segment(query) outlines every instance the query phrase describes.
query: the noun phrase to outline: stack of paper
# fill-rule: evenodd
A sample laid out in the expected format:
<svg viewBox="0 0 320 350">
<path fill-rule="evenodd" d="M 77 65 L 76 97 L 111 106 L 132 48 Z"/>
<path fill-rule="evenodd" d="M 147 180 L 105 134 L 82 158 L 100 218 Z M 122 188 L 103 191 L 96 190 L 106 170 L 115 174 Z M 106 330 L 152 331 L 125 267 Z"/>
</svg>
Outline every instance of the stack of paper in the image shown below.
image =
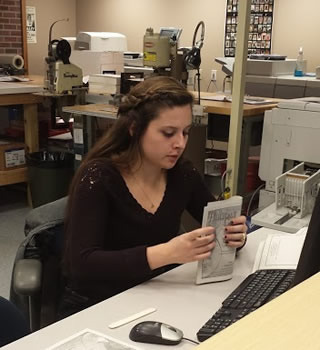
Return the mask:
<svg viewBox="0 0 320 350">
<path fill-rule="evenodd" d="M 288 234 L 284 233 L 274 234 L 269 234 L 264 242 L 260 243 L 256 256 L 254 265 L 253 272 L 259 269 L 296 269 L 299 259 L 302 248 L 306 236 L 307 228 L 308 227 L 304 227 L 295 234 Z"/>
<path fill-rule="evenodd" d="M 117 74 L 95 74 L 89 76 L 89 92 L 95 92 L 102 93 L 100 92 L 111 94 L 115 94 L 120 93 L 120 89 L 121 75 Z"/>
</svg>

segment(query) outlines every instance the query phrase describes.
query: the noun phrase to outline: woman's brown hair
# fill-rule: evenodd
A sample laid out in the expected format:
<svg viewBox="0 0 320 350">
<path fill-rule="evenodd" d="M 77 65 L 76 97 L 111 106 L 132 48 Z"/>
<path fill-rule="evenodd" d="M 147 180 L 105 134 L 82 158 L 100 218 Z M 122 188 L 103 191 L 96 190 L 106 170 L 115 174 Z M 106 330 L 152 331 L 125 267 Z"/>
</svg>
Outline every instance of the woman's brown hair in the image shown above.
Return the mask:
<svg viewBox="0 0 320 350">
<path fill-rule="evenodd" d="M 118 118 L 110 129 L 101 138 L 88 153 L 82 162 L 73 179 L 70 187 L 68 204 L 66 209 L 65 228 L 66 236 L 67 234 L 67 228 L 70 216 L 73 198 L 77 187 L 83 175 L 81 170 L 96 162 L 109 162 L 120 170 L 130 170 L 131 165 L 140 159 L 140 141 L 150 122 L 157 117 L 162 110 L 179 106 L 190 105 L 191 109 L 193 102 L 193 95 L 181 84 L 173 78 L 164 76 L 158 76 L 156 77 L 151 77 L 133 87 L 127 95 L 123 97 L 118 110 Z M 68 244 L 66 239 L 65 244 L 65 249 Z"/>
<path fill-rule="evenodd" d="M 161 110 L 178 106 L 192 105 L 193 101 L 193 95 L 181 84 L 173 78 L 164 76 L 151 77 L 138 84 L 123 98 L 118 110 L 118 118 L 113 125 L 88 153 L 82 162 L 79 169 L 75 175 L 71 185 L 69 195 L 72 197 L 75 187 L 79 183 L 81 170 L 86 167 L 91 163 L 97 161 L 109 161 L 117 168 L 121 170 L 129 170 L 131 165 L 139 159 L 140 153 L 140 140 L 151 121 L 158 116 Z"/>
</svg>

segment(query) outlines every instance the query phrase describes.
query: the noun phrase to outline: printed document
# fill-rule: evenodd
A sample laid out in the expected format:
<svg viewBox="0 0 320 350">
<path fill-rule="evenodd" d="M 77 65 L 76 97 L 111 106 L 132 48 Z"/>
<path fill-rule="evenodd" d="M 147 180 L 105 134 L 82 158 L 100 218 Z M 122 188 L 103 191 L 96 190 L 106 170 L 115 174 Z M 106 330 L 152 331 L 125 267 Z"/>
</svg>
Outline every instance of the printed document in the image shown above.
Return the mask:
<svg viewBox="0 0 320 350">
<path fill-rule="evenodd" d="M 196 279 L 196 284 L 223 281 L 232 278 L 236 249 L 228 246 L 227 245 L 224 240 L 225 230 L 225 226 L 228 226 L 233 218 L 240 216 L 242 203 L 242 197 L 238 196 L 234 196 L 226 200 L 208 203 L 208 204 L 204 209 L 202 227 L 212 226 L 215 228 L 216 242 L 216 247 L 213 249 L 209 258 L 198 262 L 197 274 Z"/>
<path fill-rule="evenodd" d="M 307 227 L 304 227 L 294 234 L 278 233 L 272 233 L 268 235 L 265 241 L 260 243 L 256 256 L 253 271 L 264 269 L 296 269 L 306 235 Z"/>
<path fill-rule="evenodd" d="M 71 336 L 52 346 L 45 350 L 141 350 L 141 348 L 135 347 L 101 333 L 89 329 L 85 329 L 80 332 Z"/>
</svg>

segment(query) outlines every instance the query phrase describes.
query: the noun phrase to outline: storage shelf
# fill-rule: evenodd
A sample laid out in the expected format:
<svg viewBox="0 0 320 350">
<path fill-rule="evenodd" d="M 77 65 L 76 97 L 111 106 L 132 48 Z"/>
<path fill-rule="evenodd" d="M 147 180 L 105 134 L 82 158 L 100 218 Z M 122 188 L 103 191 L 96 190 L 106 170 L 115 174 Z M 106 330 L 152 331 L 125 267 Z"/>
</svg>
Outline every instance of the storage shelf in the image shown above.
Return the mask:
<svg viewBox="0 0 320 350">
<path fill-rule="evenodd" d="M 22 167 L 24 168 L 18 168 L 10 170 L 0 171 L 0 186 L 8 185 L 17 183 L 26 182 L 28 181 L 27 172 L 27 167 Z"/>
</svg>

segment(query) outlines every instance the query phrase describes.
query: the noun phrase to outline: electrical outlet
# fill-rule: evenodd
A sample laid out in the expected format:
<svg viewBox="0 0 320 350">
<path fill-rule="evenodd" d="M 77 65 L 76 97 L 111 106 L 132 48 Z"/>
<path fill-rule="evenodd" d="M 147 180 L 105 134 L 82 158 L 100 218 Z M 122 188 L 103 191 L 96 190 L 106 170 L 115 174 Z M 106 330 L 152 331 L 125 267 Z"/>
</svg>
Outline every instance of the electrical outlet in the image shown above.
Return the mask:
<svg viewBox="0 0 320 350">
<path fill-rule="evenodd" d="M 211 70 L 211 81 L 215 82 L 217 79 L 217 70 Z"/>
</svg>

